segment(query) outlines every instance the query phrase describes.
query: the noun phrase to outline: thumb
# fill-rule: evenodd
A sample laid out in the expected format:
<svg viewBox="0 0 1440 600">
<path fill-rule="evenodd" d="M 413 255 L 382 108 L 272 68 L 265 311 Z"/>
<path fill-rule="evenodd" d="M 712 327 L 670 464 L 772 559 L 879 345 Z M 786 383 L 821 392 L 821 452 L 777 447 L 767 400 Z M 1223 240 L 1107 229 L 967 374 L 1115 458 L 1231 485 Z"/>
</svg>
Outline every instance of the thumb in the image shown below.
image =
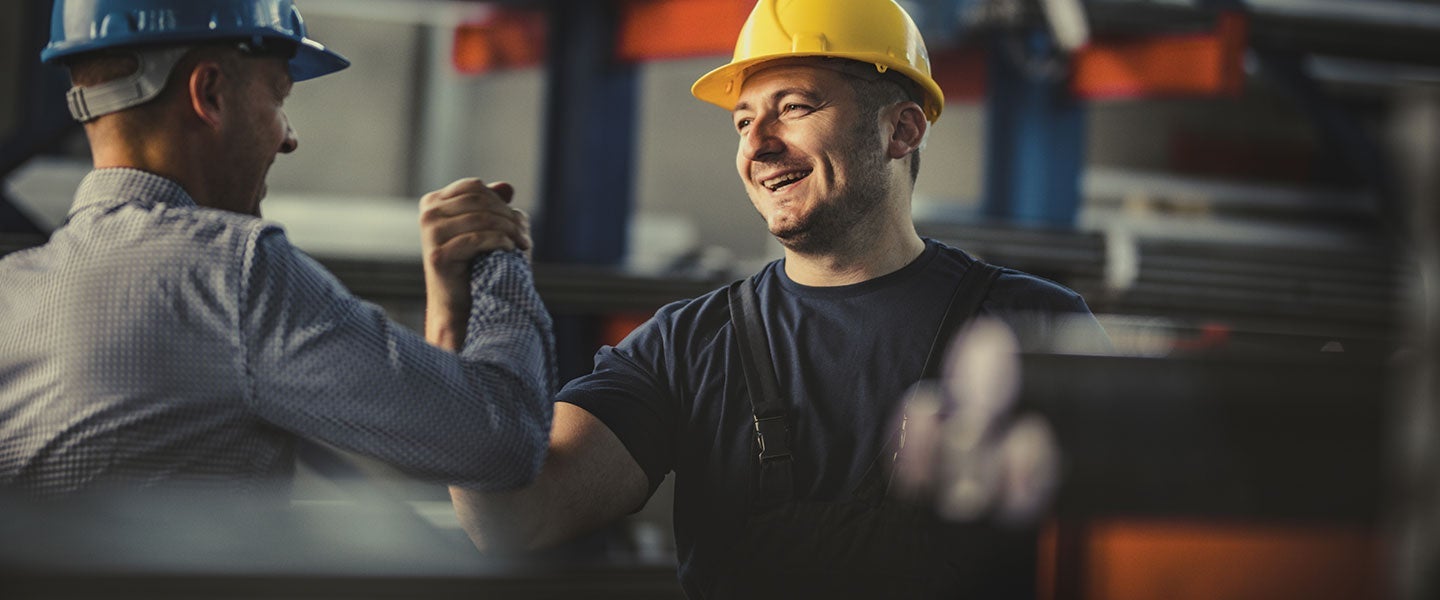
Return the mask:
<svg viewBox="0 0 1440 600">
<path fill-rule="evenodd" d="M 510 203 L 513 198 L 514 193 L 514 189 L 512 185 L 506 182 L 498 182 L 489 185 L 490 189 L 496 193 L 501 199 L 507 203 Z"/>
</svg>

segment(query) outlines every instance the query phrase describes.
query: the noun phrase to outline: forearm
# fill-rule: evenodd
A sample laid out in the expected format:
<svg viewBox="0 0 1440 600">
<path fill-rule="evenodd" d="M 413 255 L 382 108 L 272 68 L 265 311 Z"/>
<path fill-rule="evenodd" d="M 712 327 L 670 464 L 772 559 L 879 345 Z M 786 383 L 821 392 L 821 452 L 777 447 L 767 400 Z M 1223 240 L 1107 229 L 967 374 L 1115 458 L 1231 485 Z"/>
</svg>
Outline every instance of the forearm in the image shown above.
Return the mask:
<svg viewBox="0 0 1440 600">
<path fill-rule="evenodd" d="M 547 411 L 556 386 L 554 358 L 553 323 L 534 286 L 529 263 L 518 252 L 496 252 L 476 260 L 471 271 L 468 319 L 463 327 L 464 341 L 460 354 L 465 359 L 510 366 L 516 375 L 544 392 Z M 454 310 L 441 309 L 447 314 L 436 324 L 437 337 L 447 337 L 454 329 L 457 317 L 451 314 Z"/>
<path fill-rule="evenodd" d="M 448 298 L 438 297 L 427 280 L 427 301 L 425 310 L 424 331 L 426 340 L 434 346 L 457 353 L 461 348 L 466 334 L 466 324 L 470 310 L 469 297 L 465 296 L 465 301 L 457 304 Z"/>
<path fill-rule="evenodd" d="M 424 332 L 426 340 L 437 347 L 457 353 L 462 347 L 467 333 L 467 325 L 472 307 L 471 286 L 471 277 L 467 276 L 462 278 L 448 277 L 439 273 L 427 263 L 425 270 L 426 302 L 424 326 Z"/>
<path fill-rule="evenodd" d="M 513 491 L 485 492 L 454 486 L 450 487 L 450 494 L 460 523 L 476 547 L 483 552 L 501 555 L 516 554 L 549 547 L 570 538 L 556 535 L 556 528 L 546 526 L 548 522 L 559 518 L 545 497 L 544 483 L 537 482 L 528 487 Z"/>
<path fill-rule="evenodd" d="M 555 420 L 548 453 L 538 477 L 531 485 L 519 490 L 487 493 L 456 487 L 450 489 L 457 514 L 470 537 L 480 549 L 493 552 L 515 552 L 550 547 L 612 522 L 642 505 L 648 492 L 648 484 L 644 474 L 615 435 L 597 419 L 579 407 L 562 402 L 555 405 Z"/>
<path fill-rule="evenodd" d="M 350 296 L 338 282 L 311 259 L 293 251 L 278 233 L 257 242 L 239 326 L 246 362 L 238 372 L 247 402 L 259 417 L 284 429 L 382 460 L 424 479 L 485 489 L 510 489 L 532 483 L 546 454 L 554 388 L 550 323 L 533 289 L 523 258 L 513 257 L 487 262 L 479 291 L 491 309 L 475 322 L 483 324 L 469 332 L 470 345 L 462 356 L 433 347 L 411 331 L 390 322 L 380 308 Z"/>
<path fill-rule="evenodd" d="M 549 548 L 599 528 L 621 517 L 628 511 L 612 509 L 600 489 L 566 489 L 566 476 L 558 473 L 566 468 L 550 457 L 541 469 L 541 476 L 529 486 L 517 490 L 486 492 L 452 486 L 450 492 L 460 522 L 477 548 L 487 553 L 510 554 Z"/>
</svg>

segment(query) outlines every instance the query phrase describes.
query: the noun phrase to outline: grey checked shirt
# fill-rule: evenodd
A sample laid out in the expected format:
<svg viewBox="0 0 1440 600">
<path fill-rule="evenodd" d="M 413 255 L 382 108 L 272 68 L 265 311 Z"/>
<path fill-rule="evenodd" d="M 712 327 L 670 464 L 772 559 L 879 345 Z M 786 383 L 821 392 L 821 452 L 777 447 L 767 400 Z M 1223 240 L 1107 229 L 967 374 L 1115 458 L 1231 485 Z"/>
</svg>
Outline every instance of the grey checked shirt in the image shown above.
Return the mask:
<svg viewBox="0 0 1440 600">
<path fill-rule="evenodd" d="M 555 379 L 551 321 L 533 287 L 530 269 L 519 253 L 497 251 L 477 262 L 472 279 L 473 308 L 463 351 L 458 355 L 429 346 L 419 335 L 388 320 L 379 307 L 353 297 L 329 272 L 290 245 L 280 227 L 253 217 L 200 207 L 173 181 L 133 169 L 94 170 L 80 186 L 68 221 L 45 245 L 0 259 L 0 488 L 52 496 L 108 485 L 131 487 L 186 482 L 244 491 L 289 484 L 297 436 L 316 439 L 390 463 L 418 477 L 486 490 L 524 485 L 538 471 L 547 444 Z"/>
</svg>

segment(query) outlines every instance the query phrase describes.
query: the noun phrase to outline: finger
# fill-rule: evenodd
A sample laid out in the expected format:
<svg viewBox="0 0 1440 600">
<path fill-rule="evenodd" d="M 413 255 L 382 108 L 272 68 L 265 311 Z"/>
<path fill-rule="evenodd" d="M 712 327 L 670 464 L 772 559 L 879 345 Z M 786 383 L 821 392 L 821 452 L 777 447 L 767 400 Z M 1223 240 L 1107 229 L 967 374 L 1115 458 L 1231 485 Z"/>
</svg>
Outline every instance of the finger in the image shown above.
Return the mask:
<svg viewBox="0 0 1440 600">
<path fill-rule="evenodd" d="M 944 399 L 938 384 L 928 381 L 923 381 L 913 386 L 901 408 L 903 443 L 895 459 L 895 492 L 899 497 L 911 500 L 917 500 L 927 497 L 936 485 L 935 479 L 938 471 L 939 451 L 941 430 L 940 423 Z"/>
<path fill-rule="evenodd" d="M 514 192 L 513 186 L 507 182 L 497 182 L 488 186 L 493 191 L 505 202 L 508 204 L 513 200 Z"/>
<path fill-rule="evenodd" d="M 476 213 L 460 216 L 455 218 L 474 230 L 490 230 L 501 231 L 510 236 L 515 243 L 523 248 L 528 248 L 529 240 L 529 229 L 525 221 L 512 210 L 501 212 L 492 210 L 482 213 Z"/>
<path fill-rule="evenodd" d="M 1040 517 L 1052 501 L 1059 484 L 1060 449 L 1052 430 L 1044 419 L 1036 415 L 1026 415 L 1018 420 L 1000 442 L 1000 456 L 1004 464 L 1003 480 L 998 515 L 1005 521 L 1025 524 L 1032 523 Z"/>
<path fill-rule="evenodd" d="M 440 190 L 433 192 L 441 199 L 451 198 L 470 193 L 485 192 L 489 191 L 490 187 L 486 185 L 484 181 L 478 178 L 462 178 L 451 183 Z"/>
<path fill-rule="evenodd" d="M 485 192 L 469 193 L 449 198 L 441 199 L 429 196 L 421 201 L 420 222 L 423 228 L 451 218 L 471 214 L 485 214 L 518 223 L 519 219 L 513 210 L 494 192 L 486 188 Z"/>
<path fill-rule="evenodd" d="M 518 244 L 527 235 L 522 227 L 508 215 L 502 216 L 487 212 L 483 213 L 467 213 L 455 216 L 436 219 L 426 224 L 422 229 L 422 242 L 427 246 L 440 246 L 455 238 L 474 233 L 498 232 L 510 238 Z"/>
<path fill-rule="evenodd" d="M 966 434 L 977 440 L 987 435 L 1002 416 L 1010 412 L 1018 396 L 1020 375 L 1019 344 L 1013 333 L 1003 322 L 990 318 L 978 318 L 968 325 L 949 348 L 942 380 L 948 394 L 957 402 L 958 422 L 964 425 Z"/>
<path fill-rule="evenodd" d="M 427 211 L 440 210 L 450 215 L 456 211 L 473 210 L 478 202 L 488 202 L 505 206 L 508 202 L 508 197 L 502 197 L 501 193 L 513 195 L 513 188 L 507 184 L 500 185 L 498 192 L 477 178 L 468 178 L 458 180 L 441 189 L 427 193 L 420 198 L 419 205 L 423 216 Z"/>
<path fill-rule="evenodd" d="M 476 257 L 482 254 L 498 250 L 516 250 L 515 244 L 510 237 L 501 233 L 492 231 L 467 233 L 451 239 L 438 248 L 439 259 L 449 264 L 467 264 Z"/>
<path fill-rule="evenodd" d="M 533 241 L 530 234 L 530 220 L 528 214 L 524 211 L 520 209 L 512 209 L 518 226 L 523 239 L 518 241 L 521 245 L 522 249 L 527 251 L 533 249 Z"/>
</svg>

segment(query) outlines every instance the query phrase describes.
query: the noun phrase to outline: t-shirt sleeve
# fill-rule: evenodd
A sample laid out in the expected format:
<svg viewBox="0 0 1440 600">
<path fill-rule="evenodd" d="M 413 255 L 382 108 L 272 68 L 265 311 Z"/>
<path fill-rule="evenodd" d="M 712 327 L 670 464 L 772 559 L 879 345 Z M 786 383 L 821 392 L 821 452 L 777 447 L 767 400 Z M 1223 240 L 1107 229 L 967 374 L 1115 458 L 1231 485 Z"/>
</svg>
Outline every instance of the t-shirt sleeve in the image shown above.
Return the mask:
<svg viewBox="0 0 1440 600">
<path fill-rule="evenodd" d="M 1006 269 L 995 283 L 983 306 L 984 312 L 998 317 L 1010 327 L 1019 340 L 1022 350 L 1073 353 L 1109 353 L 1112 348 L 1111 341 L 1081 295 L 1063 286 L 1045 279 L 1017 271 Z"/>
<path fill-rule="evenodd" d="M 673 313 L 683 303 L 676 303 L 661 309 L 657 314 L 615 346 L 604 346 L 596 353 L 594 372 L 573 380 L 562 389 L 556 400 L 579 406 L 599 419 L 617 436 L 646 474 L 652 494 L 673 467 L 674 438 L 673 434 L 677 408 L 676 392 L 668 374 L 673 372 Z"/>
</svg>

